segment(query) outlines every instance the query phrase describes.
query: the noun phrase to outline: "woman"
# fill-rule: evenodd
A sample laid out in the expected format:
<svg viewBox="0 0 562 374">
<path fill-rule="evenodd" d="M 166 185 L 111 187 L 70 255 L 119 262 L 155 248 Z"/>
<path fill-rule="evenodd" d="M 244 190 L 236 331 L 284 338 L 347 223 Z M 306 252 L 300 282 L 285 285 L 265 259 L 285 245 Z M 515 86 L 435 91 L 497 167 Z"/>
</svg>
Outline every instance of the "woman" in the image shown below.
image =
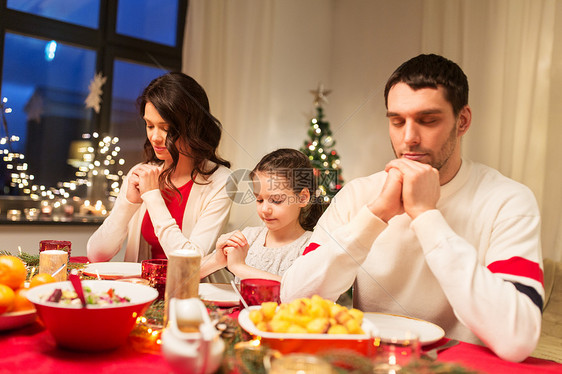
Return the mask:
<svg viewBox="0 0 562 374">
<path fill-rule="evenodd" d="M 87 252 L 89 260 L 93 262 L 108 261 L 121 250 L 124 240 L 127 239 L 124 260 L 134 262 L 149 258 L 166 258 L 168 253 L 177 249 L 193 248 L 203 256 L 213 249 L 217 238 L 227 221 L 232 201 L 226 194 L 225 184 L 230 172 L 230 163 L 216 155 L 221 135 L 221 123 L 210 114 L 208 100 L 204 89 L 192 78 L 182 73 L 172 72 L 155 79 L 147 86 L 138 100 L 141 116 L 146 124 L 147 139 L 144 146 L 145 162 L 132 168 L 124 181 L 119 195 L 109 216 L 88 241 Z"/>
</svg>

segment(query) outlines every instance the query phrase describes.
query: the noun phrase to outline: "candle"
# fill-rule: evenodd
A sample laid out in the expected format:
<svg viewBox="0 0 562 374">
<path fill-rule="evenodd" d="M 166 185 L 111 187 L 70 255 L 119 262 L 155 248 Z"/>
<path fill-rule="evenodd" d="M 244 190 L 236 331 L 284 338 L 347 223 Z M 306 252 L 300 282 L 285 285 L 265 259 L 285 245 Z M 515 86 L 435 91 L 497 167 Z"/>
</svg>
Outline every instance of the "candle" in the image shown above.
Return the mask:
<svg viewBox="0 0 562 374">
<path fill-rule="evenodd" d="M 30 221 L 36 220 L 38 217 L 39 212 L 37 208 L 25 208 L 24 211 L 26 219 Z"/>
<path fill-rule="evenodd" d="M 168 309 L 169 301 L 173 298 L 181 299 L 198 298 L 200 264 L 201 260 L 200 254 L 194 250 L 177 250 L 170 253 L 168 257 L 168 265 L 166 279 L 164 318 L 164 326 L 167 326 L 168 316 Z"/>
<path fill-rule="evenodd" d="M 41 204 L 41 212 L 43 215 L 50 216 L 52 212 L 53 208 L 48 201 L 42 201 Z"/>
<path fill-rule="evenodd" d="M 330 364 L 324 360 L 317 356 L 307 354 L 293 353 L 274 359 L 271 364 L 270 374 L 325 374 L 333 372 Z"/>
<path fill-rule="evenodd" d="M 19 221 L 21 217 L 21 212 L 20 210 L 12 209 L 13 210 L 8 210 L 7 215 L 7 219 L 13 221 Z"/>
</svg>

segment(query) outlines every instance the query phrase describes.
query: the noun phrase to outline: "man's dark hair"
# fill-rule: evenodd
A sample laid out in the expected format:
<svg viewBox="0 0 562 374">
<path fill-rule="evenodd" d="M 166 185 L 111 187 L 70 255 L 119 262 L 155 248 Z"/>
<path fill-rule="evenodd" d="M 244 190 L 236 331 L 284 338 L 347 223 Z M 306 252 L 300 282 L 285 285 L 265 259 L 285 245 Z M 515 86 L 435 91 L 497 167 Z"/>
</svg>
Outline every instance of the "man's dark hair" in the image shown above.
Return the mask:
<svg viewBox="0 0 562 374">
<path fill-rule="evenodd" d="M 425 88 L 433 88 L 437 89 L 439 85 L 444 87 L 445 91 L 445 99 L 451 103 L 455 117 L 457 116 L 462 108 L 468 104 L 468 92 L 469 90 L 467 77 L 462 70 L 456 63 L 441 56 L 433 54 L 421 54 L 405 62 L 395 70 L 386 83 L 384 94 L 386 108 L 388 108 L 388 95 L 391 88 L 398 83 L 402 82 L 406 84 L 414 90 Z"/>
</svg>

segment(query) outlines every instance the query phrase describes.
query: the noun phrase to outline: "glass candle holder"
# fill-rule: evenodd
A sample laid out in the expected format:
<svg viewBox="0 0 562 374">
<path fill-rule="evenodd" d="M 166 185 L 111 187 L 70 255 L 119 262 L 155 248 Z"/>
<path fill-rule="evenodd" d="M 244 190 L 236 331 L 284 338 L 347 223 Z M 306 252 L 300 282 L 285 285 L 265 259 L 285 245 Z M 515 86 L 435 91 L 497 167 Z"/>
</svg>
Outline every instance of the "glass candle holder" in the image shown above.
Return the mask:
<svg viewBox="0 0 562 374">
<path fill-rule="evenodd" d="M 19 221 L 21 218 L 21 211 L 19 210 L 13 209 L 7 211 L 7 219 L 13 221 Z"/>
<path fill-rule="evenodd" d="M 41 211 L 42 215 L 46 216 L 50 216 L 52 214 L 53 208 L 53 207 L 49 201 L 45 200 L 41 202 Z"/>
<path fill-rule="evenodd" d="M 166 279 L 168 260 L 166 259 L 149 259 L 147 260 L 143 260 L 141 264 L 141 270 L 142 268 L 141 277 L 144 279 L 148 280 L 150 286 L 154 288 L 158 291 L 159 295 L 157 300 L 164 300 L 165 294 L 166 283 Z"/>
<path fill-rule="evenodd" d="M 261 344 L 260 340 L 256 340 L 246 341 L 235 343 L 233 353 L 234 354 L 226 355 L 224 360 L 223 367 L 225 373 L 254 374 L 257 372 L 268 373 L 271 368 L 271 361 L 276 358 L 282 356 L 279 352 L 270 349 L 266 346 Z"/>
<path fill-rule="evenodd" d="M 374 359 L 374 373 L 394 373 L 398 372 L 415 360 L 419 359 L 421 347 L 418 335 L 414 332 L 404 329 L 390 329 L 388 328 L 379 330 L 380 338 L 375 338 L 376 351 Z"/>
<path fill-rule="evenodd" d="M 271 368 L 268 374 L 329 374 L 333 372 L 332 367 L 328 362 L 317 356 L 309 354 L 293 353 L 274 359 L 271 364 Z"/>
<path fill-rule="evenodd" d="M 55 240 L 44 240 L 40 241 L 40 246 L 39 251 L 40 253 L 46 250 L 63 250 L 67 252 L 68 254 L 68 258 L 70 258 L 71 254 L 71 241 Z"/>
<path fill-rule="evenodd" d="M 37 219 L 38 219 L 39 214 L 39 210 L 36 208 L 25 208 L 24 211 L 25 216 L 28 221 L 33 221 Z"/>
<path fill-rule="evenodd" d="M 249 306 L 256 305 L 260 305 L 264 302 L 275 302 L 280 303 L 280 283 L 279 281 L 264 279 L 249 279 L 243 279 L 240 284 L 240 289 L 241 295 Z"/>
</svg>

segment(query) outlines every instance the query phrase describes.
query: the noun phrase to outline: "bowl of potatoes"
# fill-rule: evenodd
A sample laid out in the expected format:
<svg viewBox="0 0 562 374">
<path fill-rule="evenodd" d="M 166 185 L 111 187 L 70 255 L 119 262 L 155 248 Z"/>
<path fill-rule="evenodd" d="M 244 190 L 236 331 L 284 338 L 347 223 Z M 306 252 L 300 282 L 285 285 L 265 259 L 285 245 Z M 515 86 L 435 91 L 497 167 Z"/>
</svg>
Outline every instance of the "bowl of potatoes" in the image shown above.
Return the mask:
<svg viewBox="0 0 562 374">
<path fill-rule="evenodd" d="M 373 348 L 373 337 L 377 336 L 377 329 L 371 322 L 363 318 L 363 312 L 356 309 L 350 309 L 316 295 L 310 298 L 300 298 L 287 303 L 278 304 L 274 302 L 268 302 L 242 310 L 238 318 L 240 326 L 250 334 L 261 339 L 262 343 L 284 354 L 293 352 L 316 353 L 327 350 L 342 349 L 351 349 L 365 355 L 369 354 Z"/>
</svg>

